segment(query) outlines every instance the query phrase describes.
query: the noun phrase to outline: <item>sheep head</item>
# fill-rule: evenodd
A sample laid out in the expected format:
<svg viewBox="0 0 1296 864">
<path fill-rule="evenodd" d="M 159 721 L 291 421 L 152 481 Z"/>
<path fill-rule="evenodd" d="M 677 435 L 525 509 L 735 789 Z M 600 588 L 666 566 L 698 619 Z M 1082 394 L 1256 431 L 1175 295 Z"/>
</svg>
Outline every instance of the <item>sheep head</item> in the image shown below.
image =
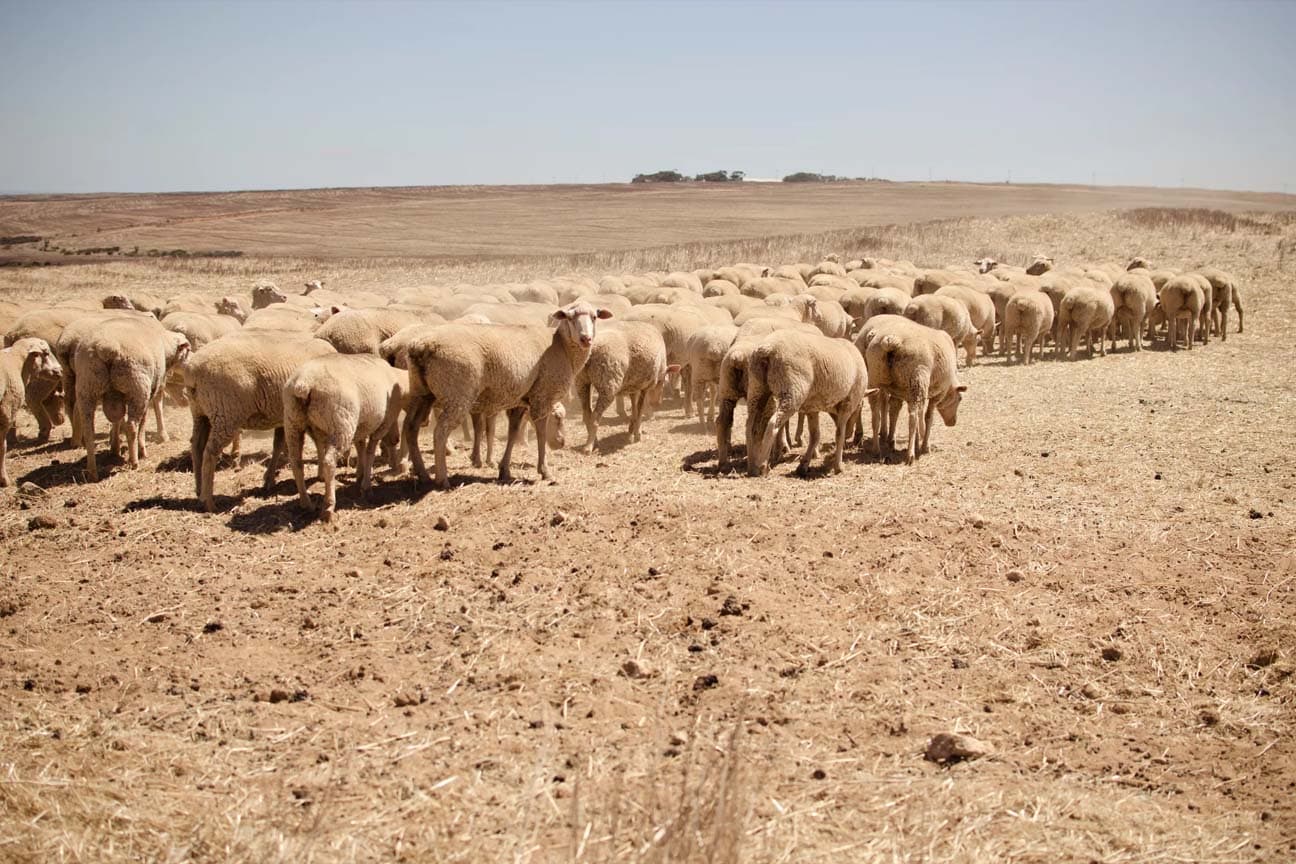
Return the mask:
<svg viewBox="0 0 1296 864">
<path fill-rule="evenodd" d="M 596 321 L 600 319 L 609 319 L 613 317 L 612 312 L 604 308 L 596 307 L 586 301 L 577 301 L 555 311 L 549 318 L 550 326 L 557 325 L 557 334 L 570 344 L 578 345 L 583 349 L 588 349 L 592 346 L 596 331 Z"/>
</svg>

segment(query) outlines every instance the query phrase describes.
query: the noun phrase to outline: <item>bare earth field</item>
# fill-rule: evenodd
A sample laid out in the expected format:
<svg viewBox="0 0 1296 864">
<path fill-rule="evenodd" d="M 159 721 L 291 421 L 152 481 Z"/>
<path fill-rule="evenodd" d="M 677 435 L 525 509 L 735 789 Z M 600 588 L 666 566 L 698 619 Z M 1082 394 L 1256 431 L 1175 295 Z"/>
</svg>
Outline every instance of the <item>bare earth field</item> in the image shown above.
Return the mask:
<svg viewBox="0 0 1296 864">
<path fill-rule="evenodd" d="M 1210 208 L 1226 210 L 1296 209 L 1296 196 L 1187 189 L 934 183 L 848 183 L 830 184 L 665 184 L 533 187 L 468 187 L 316 190 L 209 194 L 66 196 L 25 196 L 0 198 L 0 236 L 41 235 L 55 246 L 72 249 L 118 246 L 125 250 L 235 250 L 251 255 L 323 257 L 441 257 L 559 255 L 735 240 L 761 236 L 819 232 L 850 226 L 879 225 L 961 217 L 1083 212 L 1151 206 Z M 51 259 L 34 245 L 8 250 L 35 260 Z"/>
<path fill-rule="evenodd" d="M 82 452 L 30 444 L 35 428 L 25 414 L 9 473 L 48 491 L 44 498 L 0 493 L 0 861 L 971 861 L 1254 862 L 1296 858 L 1296 434 L 1296 322 L 1290 307 L 1292 220 L 1264 213 L 1235 231 L 1190 221 L 1152 227 L 1106 211 L 1120 190 L 1055 209 L 992 187 L 951 214 L 938 186 L 923 186 L 877 230 L 845 199 L 786 222 L 762 210 L 765 190 L 737 191 L 753 214 L 714 226 L 707 205 L 675 224 L 661 208 L 639 233 L 566 221 L 577 210 L 606 215 L 656 192 L 575 190 L 560 215 L 537 212 L 521 190 L 479 193 L 499 207 L 516 194 L 517 213 L 499 224 L 537 226 L 512 246 L 506 226 L 478 239 L 426 200 L 374 200 L 367 230 L 354 207 L 333 227 L 325 205 L 294 215 L 213 216 L 211 235 L 198 220 L 104 229 L 123 242 L 240 248 L 273 220 L 258 250 L 289 255 L 227 260 L 147 260 L 0 271 L 0 298 L 52 300 L 135 286 L 154 292 L 244 293 L 260 277 L 287 285 L 320 275 L 338 292 L 718 263 L 888 255 L 934 266 L 993 253 L 1012 262 L 1045 250 L 1061 263 L 1146 257 L 1168 266 L 1219 265 L 1237 275 L 1246 303 L 1245 332 L 1187 351 L 1152 350 L 1018 368 L 995 356 L 969 370 L 958 426 L 933 430 L 933 451 L 912 468 L 850 450 L 845 474 L 798 479 L 787 462 L 762 479 L 714 472 L 713 438 L 667 402 L 634 446 L 614 415 L 599 453 L 557 452 L 555 484 L 534 482 L 533 447 L 520 448 L 519 483 L 501 488 L 457 450 L 450 464 L 461 485 L 447 493 L 420 491 L 408 476 L 381 475 L 368 502 L 344 489 L 335 525 L 320 525 L 298 509 L 287 473 L 269 497 L 257 491 L 268 438 L 245 438 L 243 462 L 217 472 L 218 514 L 195 508 L 184 408 L 167 414 L 176 440 L 155 443 L 138 472 L 116 464 L 100 484 L 84 483 Z M 922 758 L 931 735 L 957 729 L 994 745 L 993 755 L 943 768 Z M 407 257 L 441 234 L 455 254 L 499 251 L 500 259 L 440 261 Z M 62 230 L 36 210 L 4 218 L 3 232 Z M 1190 205 L 1254 211 L 1291 206 L 1239 197 Z M 321 236 L 352 254 L 408 256 L 336 259 L 321 254 Z M 987 217 L 905 225 L 962 213 Z M 1173 191 L 1150 203 L 1189 205 Z M 464 224 L 488 225 L 484 204 Z"/>
</svg>

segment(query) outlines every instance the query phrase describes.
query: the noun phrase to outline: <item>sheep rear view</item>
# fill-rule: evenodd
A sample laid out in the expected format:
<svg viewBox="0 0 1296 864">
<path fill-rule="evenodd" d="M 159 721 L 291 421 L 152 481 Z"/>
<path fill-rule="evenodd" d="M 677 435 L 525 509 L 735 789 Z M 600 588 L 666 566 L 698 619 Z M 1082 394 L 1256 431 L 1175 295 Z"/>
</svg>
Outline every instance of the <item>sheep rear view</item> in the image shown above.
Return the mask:
<svg viewBox="0 0 1296 864">
<path fill-rule="evenodd" d="M 208 512 L 214 511 L 214 474 L 220 453 L 242 429 L 274 430 L 272 453 L 265 472 L 264 486 L 271 488 L 284 455 L 283 416 L 283 386 L 300 365 L 314 357 L 335 353 L 331 344 L 297 332 L 260 331 L 234 333 L 210 343 L 192 355 L 184 372 L 186 393 L 193 418 L 191 452 L 197 498 Z"/>
<path fill-rule="evenodd" d="M 345 458 L 353 444 L 359 452 L 358 483 L 362 497 L 370 490 L 375 453 L 380 441 L 390 447 L 392 470 L 400 467 L 399 417 L 408 385 L 408 376 L 375 356 L 364 354 L 325 355 L 304 362 L 283 387 L 284 438 L 289 462 L 302 504 L 309 509 L 313 504 L 306 490 L 302 452 L 305 436 L 310 435 L 316 448 L 325 495 L 319 510 L 323 521 L 331 521 L 336 507 L 335 474 L 339 457 Z"/>
<path fill-rule="evenodd" d="M 750 356 L 747 380 L 748 411 L 754 419 L 750 425 L 754 439 L 748 442 L 748 473 L 755 476 L 768 473 L 770 457 L 778 433 L 793 415 L 805 414 L 809 429 L 809 442 L 796 470 L 804 475 L 818 449 L 820 437 L 819 412 L 830 413 L 836 426 L 836 446 L 828 468 L 834 473 L 841 473 L 848 421 L 859 409 L 867 393 L 867 370 L 862 356 L 851 343 L 841 339 L 783 329 L 766 337 Z"/>
<path fill-rule="evenodd" d="M 619 394 L 630 396 L 630 440 L 635 443 L 640 442 L 643 413 L 650 402 L 660 399 L 667 374 L 678 370 L 678 366 L 668 365 L 664 340 L 657 328 L 647 322 L 624 322 L 617 326 L 606 327 L 592 348 L 587 362 L 576 376 L 575 386 L 588 438 L 580 450 L 588 454 L 597 445 L 598 427 L 603 414 Z"/>
</svg>

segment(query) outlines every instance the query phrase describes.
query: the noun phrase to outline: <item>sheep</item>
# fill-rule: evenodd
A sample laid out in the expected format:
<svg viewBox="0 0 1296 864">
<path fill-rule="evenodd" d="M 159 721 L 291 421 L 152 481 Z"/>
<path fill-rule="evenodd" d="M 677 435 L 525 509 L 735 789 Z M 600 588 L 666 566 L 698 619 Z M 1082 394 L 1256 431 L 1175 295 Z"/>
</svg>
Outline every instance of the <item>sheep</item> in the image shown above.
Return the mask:
<svg viewBox="0 0 1296 864">
<path fill-rule="evenodd" d="M 103 309 L 131 310 L 149 313 L 160 320 L 163 316 L 166 304 L 158 298 L 145 293 L 133 291 L 128 294 L 119 292 L 105 296 L 102 300 Z"/>
<path fill-rule="evenodd" d="M 641 422 L 645 408 L 660 399 L 667 374 L 679 371 L 679 367 L 668 365 L 665 343 L 660 332 L 651 323 L 630 321 L 604 328 L 589 354 L 588 360 L 576 375 L 575 382 L 577 396 L 588 438 L 580 451 L 591 453 L 597 444 L 598 428 L 602 415 L 617 396 L 624 394 L 629 397 L 631 409 L 629 431 L 631 441 L 637 443 L 641 438 Z"/>
<path fill-rule="evenodd" d="M 843 338 L 847 337 L 852 318 L 838 301 L 819 298 L 810 303 L 814 295 L 802 294 L 799 298 L 805 298 L 802 302 L 809 307 L 809 316 L 806 321 L 813 324 L 826 336 L 834 338 Z"/>
<path fill-rule="evenodd" d="M 983 351 L 988 355 L 992 352 L 997 324 L 995 304 L 988 294 L 963 284 L 950 284 L 941 287 L 935 292 L 936 296 L 950 297 L 961 303 L 967 311 L 973 328 L 981 334 Z"/>
<path fill-rule="evenodd" d="M 973 327 L 970 317 L 965 306 L 955 298 L 930 294 L 915 297 L 907 304 L 902 313 L 905 317 L 922 325 L 947 332 L 956 345 L 961 345 L 965 352 L 966 365 L 971 366 L 975 364 L 977 331 Z"/>
<path fill-rule="evenodd" d="M 553 406 L 570 389 L 574 379 L 588 359 L 596 334 L 596 321 L 611 318 L 612 313 L 581 300 L 554 311 L 550 322 L 557 329 L 503 325 L 486 327 L 450 324 L 418 339 L 409 346 L 410 401 L 402 429 L 417 478 L 425 483 L 431 480 L 418 447 L 418 431 L 432 409 L 436 407 L 435 452 L 436 484 L 447 489 L 446 447 L 449 431 L 473 410 L 486 415 L 506 409 L 510 420 L 507 441 L 499 466 L 499 482 L 511 482 L 510 461 L 516 433 L 525 413 L 530 410 L 538 445 L 537 471 L 543 479 L 552 479 L 545 460 L 546 429 Z"/>
<path fill-rule="evenodd" d="M 99 480 L 94 429 L 95 410 L 100 402 L 113 428 L 112 440 L 116 441 L 121 424 L 125 421 L 126 457 L 129 468 L 137 468 L 141 457 L 147 456 L 144 428 L 148 408 L 160 401 L 167 365 L 185 361 L 190 346 L 183 334 L 165 330 L 154 320 L 147 322 L 125 318 L 111 318 L 101 322 L 76 345 L 72 361 L 75 372 L 75 404 L 80 414 L 81 438 L 86 450 L 86 474 L 91 481 Z"/>
<path fill-rule="evenodd" d="M 231 296 L 225 296 L 214 302 L 216 313 L 231 317 L 238 321 L 241 325 L 245 323 L 250 313 L 239 298 Z"/>
<path fill-rule="evenodd" d="M 927 270 L 914 280 L 913 295 L 917 296 L 936 293 L 942 287 L 957 282 L 967 277 L 944 270 Z"/>
<path fill-rule="evenodd" d="M 48 383 L 60 381 L 61 369 L 48 344 L 43 340 L 27 337 L 0 351 L 0 488 L 10 485 L 5 463 L 9 434 L 16 427 L 18 407 L 23 404 L 41 406 L 44 402 L 38 394 Z"/>
<path fill-rule="evenodd" d="M 1137 269 L 1142 269 L 1150 271 L 1155 269 L 1148 260 L 1140 256 L 1135 256 L 1130 261 L 1125 268 L 1128 272 Z"/>
<path fill-rule="evenodd" d="M 1192 349 L 1195 338 L 1195 329 L 1204 301 L 1204 295 L 1200 285 L 1193 277 L 1187 275 L 1171 278 L 1160 290 L 1158 300 L 1168 326 L 1168 344 L 1171 350 L 1176 350 L 1178 321 L 1182 317 L 1187 317 L 1187 348 Z"/>
<path fill-rule="evenodd" d="M 716 403 L 718 398 L 720 366 L 725 353 L 737 337 L 739 327 L 732 325 L 709 325 L 694 332 L 686 343 L 685 360 L 688 370 L 689 389 L 685 396 L 694 400 L 699 417 L 704 417 L 704 425 L 709 430 L 714 429 Z"/>
<path fill-rule="evenodd" d="M 622 319 L 628 321 L 641 321 L 653 324 L 662 334 L 667 352 L 667 364 L 683 368 L 685 361 L 685 350 L 688 337 L 702 327 L 712 323 L 727 323 L 710 320 L 704 307 L 685 307 L 656 304 L 647 304 L 636 307 Z M 685 403 L 685 417 L 691 416 L 692 405 Z"/>
<path fill-rule="evenodd" d="M 320 514 L 322 521 L 332 521 L 335 509 L 335 473 L 340 455 L 344 460 L 353 444 L 359 453 L 358 480 L 362 497 L 370 490 L 374 455 L 380 441 L 390 448 L 392 470 L 400 469 L 399 418 L 410 378 L 370 354 L 326 354 L 304 362 L 285 383 L 282 393 L 284 437 L 288 459 L 302 505 L 309 509 L 313 506 L 306 489 L 302 451 L 307 433 L 315 444 L 324 491 Z"/>
<path fill-rule="evenodd" d="M 1148 314 L 1157 302 L 1157 291 L 1148 276 L 1132 272 L 1128 272 L 1112 283 L 1110 291 L 1114 306 L 1114 313 L 1109 329 L 1112 346 L 1112 351 L 1116 351 L 1117 325 L 1126 327 L 1131 349 L 1138 351 L 1143 350 L 1143 333 Z"/>
<path fill-rule="evenodd" d="M 1194 280 L 1202 292 L 1202 300 L 1201 307 L 1198 313 L 1198 321 L 1196 327 L 1196 336 L 1205 344 L 1209 343 L 1211 319 L 1211 314 L 1214 307 L 1214 287 L 1210 280 L 1196 272 L 1190 272 L 1184 275 Z"/>
<path fill-rule="evenodd" d="M 868 374 L 863 358 L 857 349 L 846 340 L 782 329 L 769 335 L 752 352 L 748 366 L 746 395 L 752 435 L 748 442 L 748 474 L 755 476 L 767 474 L 776 436 L 793 415 L 806 415 L 809 428 L 809 440 L 796 472 L 804 475 L 817 451 L 820 438 L 819 412 L 828 412 L 836 425 L 836 447 L 829 463 L 829 471 L 841 474 L 847 424 L 858 411 L 867 393 Z"/>
<path fill-rule="evenodd" d="M 1059 307 L 1057 326 L 1057 351 L 1060 356 L 1064 342 L 1068 345 L 1068 358 L 1075 361 L 1081 335 L 1085 335 L 1089 356 L 1093 357 L 1094 335 L 1097 334 L 1100 353 L 1105 356 L 1106 350 L 1104 334 L 1115 313 L 1115 305 L 1110 291 L 1093 285 L 1077 285 L 1066 292 Z"/>
<path fill-rule="evenodd" d="M 844 278 L 846 277 L 847 272 L 846 268 L 841 265 L 839 261 L 826 258 L 822 261 L 813 267 L 805 277 L 808 282 L 821 275 L 827 275 Z"/>
<path fill-rule="evenodd" d="M 1006 316 L 1006 307 L 1011 298 L 1017 293 L 1025 291 L 1038 291 L 1038 280 L 1033 277 L 1026 277 L 1022 275 L 1022 280 L 1030 280 L 1030 285 L 1017 281 L 1008 281 L 996 279 L 985 280 L 984 293 L 989 297 L 994 307 L 997 324 L 996 330 L 1001 333 L 1005 330 L 1003 323 Z M 1008 346 L 1001 342 L 1000 353 L 1008 353 Z M 993 344 L 986 350 L 993 351 Z M 1050 322 L 1055 317 L 1050 314 Z"/>
<path fill-rule="evenodd" d="M 999 266 L 1000 262 L 993 258 L 987 256 L 979 259 L 973 262 L 978 273 L 985 274 L 994 270 Z"/>
<path fill-rule="evenodd" d="M 864 314 L 864 307 L 868 300 L 877 293 L 880 289 L 864 286 L 860 286 L 844 292 L 838 300 L 844 310 L 852 319 L 861 318 Z"/>
<path fill-rule="evenodd" d="M 61 307 L 32 310 L 19 315 L 5 333 L 3 341 L 4 347 L 9 347 L 19 340 L 26 338 L 38 338 L 53 346 L 57 341 L 63 329 L 72 322 L 89 314 L 85 310 Z"/>
<path fill-rule="evenodd" d="M 165 329 L 182 334 L 187 338 L 190 346 L 190 354 L 216 339 L 242 329 L 237 320 L 229 316 L 199 312 L 173 312 L 162 318 L 162 325 Z M 187 405 L 183 393 L 183 362 L 170 366 L 167 371 L 166 393 L 172 400 L 181 405 Z"/>
<path fill-rule="evenodd" d="M 433 313 L 418 314 L 383 308 L 348 309 L 333 315 L 314 331 L 315 337 L 330 343 L 341 354 L 378 354 L 381 343 L 406 327 L 426 322 L 431 323 L 440 318 Z"/>
<path fill-rule="evenodd" d="M 193 419 L 191 453 L 197 498 L 207 512 L 214 512 L 214 475 L 219 454 L 242 429 L 275 429 L 271 457 L 263 479 L 266 490 L 272 487 L 284 454 L 282 387 L 300 365 L 312 358 L 336 352 L 329 343 L 295 331 L 235 332 L 210 343 L 191 355 L 184 371 L 185 389 Z"/>
<path fill-rule="evenodd" d="M 713 279 L 705 284 L 701 295 L 705 298 L 724 296 L 743 296 L 738 286 L 731 281 L 720 279 Z"/>
<path fill-rule="evenodd" d="M 751 353 L 764 337 L 777 330 L 784 329 L 795 329 L 810 333 L 819 333 L 818 329 L 809 324 L 779 317 L 767 317 L 750 321 L 740 326 L 738 335 L 725 353 L 720 365 L 717 400 L 718 406 L 716 425 L 718 470 L 724 471 L 728 465 L 733 418 L 738 400 L 746 398 L 747 386 L 747 369 Z M 752 414 L 749 409 L 747 417 L 747 442 L 749 448 L 755 445 L 751 426 Z"/>
<path fill-rule="evenodd" d="M 862 349 L 868 372 L 868 386 L 875 391 L 870 396 L 874 451 L 880 456 L 883 431 L 890 447 L 894 451 L 895 423 L 900 403 L 908 406 L 908 443 L 905 462 L 910 465 L 921 455 L 927 453 L 933 412 L 938 410 L 946 426 L 956 426 L 958 408 L 966 388 L 958 379 L 954 343 L 946 331 L 931 329 L 897 316 L 890 316 L 873 326 L 867 334 L 866 344 L 855 343 Z"/>
<path fill-rule="evenodd" d="M 321 323 L 307 309 L 286 304 L 277 304 L 257 309 L 249 314 L 243 325 L 245 330 L 295 331 L 307 333 L 313 332 Z"/>
<path fill-rule="evenodd" d="M 252 311 L 266 308 L 275 304 L 287 303 L 288 295 L 279 290 L 273 282 L 262 282 L 255 285 L 252 290 Z"/>
<path fill-rule="evenodd" d="M 1042 358 L 1044 337 L 1052 328 L 1054 317 L 1053 304 L 1047 296 L 1037 291 L 1022 291 L 1011 296 L 1007 301 L 1003 326 L 1003 344 L 1005 352 L 1013 352 L 1024 365 L 1031 365 L 1033 349 L 1038 346 Z"/>
<path fill-rule="evenodd" d="M 544 326 L 553 310 L 555 304 L 527 303 L 480 303 L 468 308 L 460 318 L 472 315 L 478 315 L 492 323 L 501 324 Z"/>
<path fill-rule="evenodd" d="M 133 320 L 144 323 L 147 328 L 161 330 L 161 326 L 151 314 L 129 310 L 103 310 L 84 314 L 61 329 L 51 347 L 63 373 L 61 388 L 72 433 L 66 443 L 73 447 L 83 446 L 82 425 L 82 414 L 77 405 L 77 383 L 74 356 L 80 343 L 98 331 L 103 322 L 114 320 Z M 153 404 L 158 433 L 163 440 L 167 440 L 164 418 L 159 400 Z M 120 424 L 113 424 L 113 436 L 111 447 L 115 453 L 119 443 Z"/>
<path fill-rule="evenodd" d="M 1039 276 L 1053 269 L 1055 263 L 1053 258 L 1041 255 L 1035 255 L 1031 263 L 1026 269 L 1026 275 Z"/>
<path fill-rule="evenodd" d="M 861 314 L 857 317 L 866 321 L 876 315 L 889 314 L 902 315 L 911 298 L 908 294 L 894 288 L 881 288 L 864 302 Z"/>
<path fill-rule="evenodd" d="M 1227 339 L 1228 307 L 1233 304 L 1238 314 L 1238 332 L 1242 333 L 1242 320 L 1243 312 L 1235 280 L 1232 275 L 1213 267 L 1206 267 L 1198 270 L 1198 274 L 1207 280 L 1213 288 L 1212 307 L 1210 311 L 1210 323 L 1216 329 L 1222 341 Z"/>
<path fill-rule="evenodd" d="M 170 297 L 166 300 L 162 310 L 161 318 L 165 319 L 169 315 L 179 312 L 193 312 L 210 314 L 213 310 L 213 304 L 208 300 L 194 293 L 187 293 Z"/>
<path fill-rule="evenodd" d="M 699 295 L 703 292 L 703 284 L 693 272 L 676 271 L 667 275 L 660 283 L 663 287 L 677 287 Z"/>
</svg>

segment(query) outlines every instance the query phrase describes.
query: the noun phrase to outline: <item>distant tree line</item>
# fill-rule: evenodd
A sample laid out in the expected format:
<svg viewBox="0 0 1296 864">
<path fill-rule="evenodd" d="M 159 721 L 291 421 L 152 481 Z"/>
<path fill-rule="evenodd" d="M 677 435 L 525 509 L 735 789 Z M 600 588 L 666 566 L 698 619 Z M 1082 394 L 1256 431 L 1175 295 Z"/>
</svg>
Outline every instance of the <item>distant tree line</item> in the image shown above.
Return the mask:
<svg viewBox="0 0 1296 864">
<path fill-rule="evenodd" d="M 745 171 L 725 171 L 721 170 L 698 174 L 691 178 L 675 170 L 665 170 L 649 174 L 638 174 L 634 176 L 631 182 L 637 184 L 670 182 L 668 183 L 685 182 L 741 182 L 745 176 Z"/>
</svg>

